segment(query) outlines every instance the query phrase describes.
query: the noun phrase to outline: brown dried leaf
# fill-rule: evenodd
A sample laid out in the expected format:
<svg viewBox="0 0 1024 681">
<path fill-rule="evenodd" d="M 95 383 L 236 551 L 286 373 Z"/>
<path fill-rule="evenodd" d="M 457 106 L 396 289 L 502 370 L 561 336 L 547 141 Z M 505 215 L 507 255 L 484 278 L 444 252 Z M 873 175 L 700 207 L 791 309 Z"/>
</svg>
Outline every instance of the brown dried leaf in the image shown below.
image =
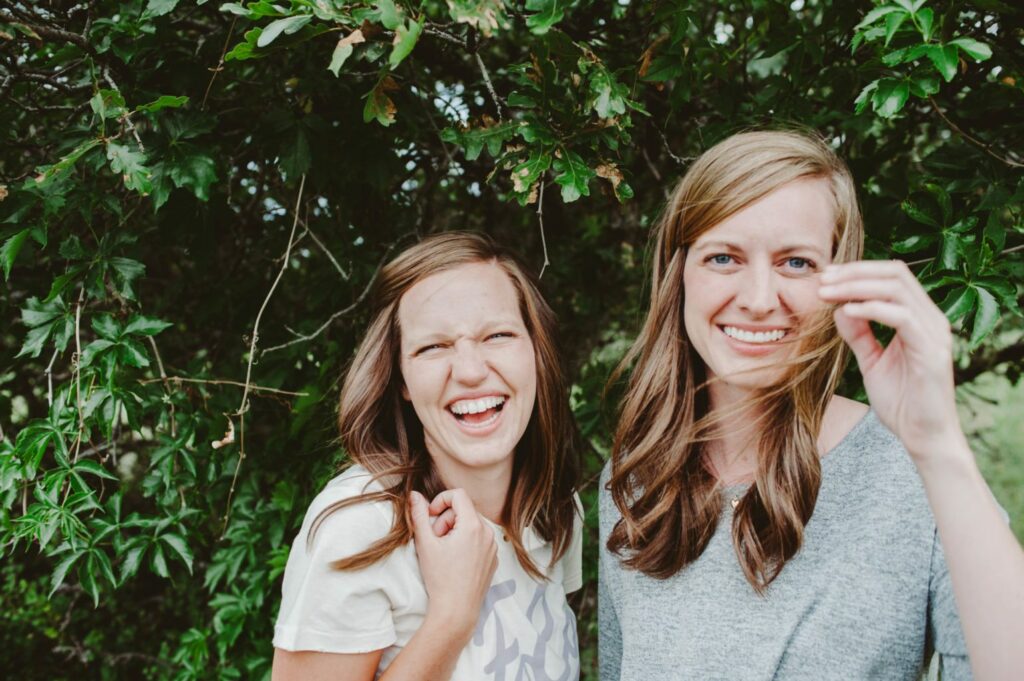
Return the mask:
<svg viewBox="0 0 1024 681">
<path fill-rule="evenodd" d="M 643 52 L 641 59 L 641 64 L 638 70 L 638 75 L 642 78 L 647 74 L 655 51 L 658 47 L 668 39 L 669 35 L 661 35 Z"/>
<path fill-rule="evenodd" d="M 616 164 L 612 163 L 603 163 L 594 168 L 595 172 L 598 176 L 609 180 L 612 184 L 613 188 L 617 189 L 619 185 L 624 179 L 622 172 L 618 169 Z"/>
<path fill-rule="evenodd" d="M 353 45 L 365 42 L 367 41 L 361 29 L 357 29 L 341 40 L 337 43 L 341 46 L 349 45 Z"/>
</svg>

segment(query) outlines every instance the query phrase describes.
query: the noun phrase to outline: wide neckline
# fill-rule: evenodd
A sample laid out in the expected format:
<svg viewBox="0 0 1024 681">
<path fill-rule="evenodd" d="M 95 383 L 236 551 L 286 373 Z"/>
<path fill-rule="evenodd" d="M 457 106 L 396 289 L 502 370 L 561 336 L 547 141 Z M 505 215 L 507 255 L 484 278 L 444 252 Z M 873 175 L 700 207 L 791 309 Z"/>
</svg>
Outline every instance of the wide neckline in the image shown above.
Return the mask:
<svg viewBox="0 0 1024 681">
<path fill-rule="evenodd" d="M 841 449 L 845 449 L 847 444 L 861 429 L 865 427 L 870 418 L 874 414 L 874 410 L 870 406 L 867 410 L 850 429 L 834 446 L 819 457 L 821 464 L 823 475 L 827 467 L 834 465 L 830 463 L 833 459 L 836 459 Z M 753 482 L 750 481 L 726 486 L 720 487 L 720 491 L 725 495 L 731 495 L 736 492 L 748 489 Z"/>
</svg>

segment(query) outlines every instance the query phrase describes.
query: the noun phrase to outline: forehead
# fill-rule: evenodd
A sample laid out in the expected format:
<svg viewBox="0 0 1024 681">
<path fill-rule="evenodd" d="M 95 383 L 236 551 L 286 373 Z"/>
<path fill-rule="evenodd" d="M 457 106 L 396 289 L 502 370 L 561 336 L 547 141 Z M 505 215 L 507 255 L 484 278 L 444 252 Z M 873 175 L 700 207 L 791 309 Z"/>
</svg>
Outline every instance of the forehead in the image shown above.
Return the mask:
<svg viewBox="0 0 1024 681">
<path fill-rule="evenodd" d="M 517 292 L 508 274 L 495 262 L 465 264 L 428 276 L 415 284 L 399 300 L 398 319 L 403 339 L 433 334 L 444 335 L 471 333 L 489 324 L 522 323 Z"/>
<path fill-rule="evenodd" d="M 818 250 L 825 254 L 831 253 L 836 223 L 835 203 L 828 180 L 824 178 L 810 178 L 790 182 L 740 210 L 700 235 L 693 244 L 694 249 L 715 245 L 720 241 L 743 247 L 769 248 L 776 250 L 804 247 Z"/>
</svg>

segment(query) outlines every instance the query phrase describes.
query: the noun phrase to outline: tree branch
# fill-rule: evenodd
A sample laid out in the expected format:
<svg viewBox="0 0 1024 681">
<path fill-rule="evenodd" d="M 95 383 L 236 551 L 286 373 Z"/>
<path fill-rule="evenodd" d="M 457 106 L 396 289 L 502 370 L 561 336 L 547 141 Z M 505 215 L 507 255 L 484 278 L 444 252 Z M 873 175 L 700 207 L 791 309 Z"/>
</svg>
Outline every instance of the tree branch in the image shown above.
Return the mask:
<svg viewBox="0 0 1024 681">
<path fill-rule="evenodd" d="M 241 466 L 245 458 L 244 441 L 244 433 L 245 413 L 248 409 L 248 396 L 251 389 L 251 376 L 258 339 L 259 325 L 263 314 L 278 284 L 289 265 L 290 253 L 292 248 L 299 219 L 299 215 L 306 177 L 303 173 L 300 182 L 295 205 L 293 222 L 282 261 L 282 265 L 267 294 L 258 312 L 252 329 L 244 388 L 239 408 L 236 414 L 240 419 L 239 457 L 236 465 L 227 499 L 223 521 L 222 538 L 227 529 L 230 517 L 231 505 Z"/>
<path fill-rule="evenodd" d="M 944 112 L 939 107 L 932 96 L 927 98 L 934 110 L 948 126 L 965 139 L 979 148 L 993 158 L 1013 168 L 1024 168 L 1024 164 L 994 152 L 989 145 L 973 137 L 948 118 Z"/>
</svg>

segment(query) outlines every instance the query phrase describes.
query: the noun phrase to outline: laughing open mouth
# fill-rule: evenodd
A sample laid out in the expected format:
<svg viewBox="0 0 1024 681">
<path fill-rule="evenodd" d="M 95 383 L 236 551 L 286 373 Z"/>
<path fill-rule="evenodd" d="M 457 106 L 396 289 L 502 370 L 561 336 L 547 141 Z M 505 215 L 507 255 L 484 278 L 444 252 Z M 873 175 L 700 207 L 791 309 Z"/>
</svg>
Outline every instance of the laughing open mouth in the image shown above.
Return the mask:
<svg viewBox="0 0 1024 681">
<path fill-rule="evenodd" d="M 507 400 L 507 396 L 489 396 L 473 399 L 458 400 L 446 407 L 460 423 L 474 427 L 486 426 L 497 419 Z"/>
</svg>

